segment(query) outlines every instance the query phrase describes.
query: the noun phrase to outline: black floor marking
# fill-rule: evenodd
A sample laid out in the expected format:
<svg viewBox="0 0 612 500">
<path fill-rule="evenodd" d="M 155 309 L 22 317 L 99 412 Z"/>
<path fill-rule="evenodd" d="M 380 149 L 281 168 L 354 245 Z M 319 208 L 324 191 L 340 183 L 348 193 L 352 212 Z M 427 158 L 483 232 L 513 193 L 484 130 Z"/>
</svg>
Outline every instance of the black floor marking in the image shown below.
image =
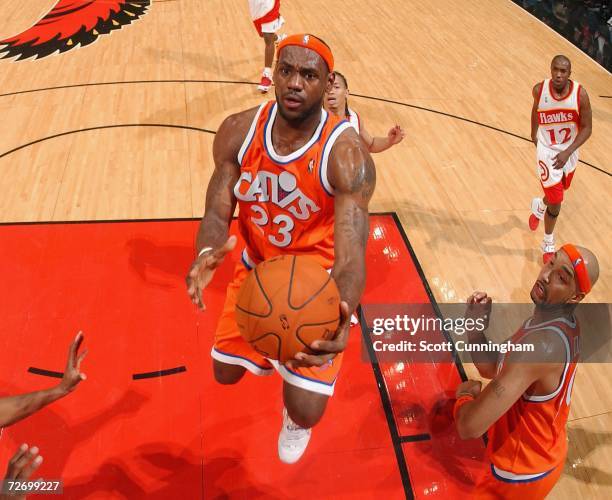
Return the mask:
<svg viewBox="0 0 612 500">
<path fill-rule="evenodd" d="M 198 80 L 190 79 L 188 80 L 145 80 L 104 82 L 68 85 L 33 89 L 2 94 L 0 94 L 0 97 L 5 97 L 38 92 L 82 87 L 115 85 L 166 83 L 212 83 L 225 84 L 248 85 L 254 86 L 259 84 L 256 82 L 224 80 Z M 531 143 L 531 139 L 522 136 L 497 127 L 456 115 L 440 111 L 395 100 L 359 94 L 351 94 L 351 96 L 392 104 L 432 113 L 462 121 L 479 126 L 511 136 Z M 579 159 L 579 162 L 584 164 L 602 173 L 612 176 L 612 174 L 604 169 Z M 15 150 L 0 155 L 0 159 L 13 151 Z M 32 144 L 32 143 L 18 147 L 17 150 Z M 190 128 L 185 126 L 174 126 L 181 128 Z M 609 96 L 599 96 L 602 97 L 611 97 Z"/>
<path fill-rule="evenodd" d="M 409 443 L 414 442 L 427 441 L 432 439 L 430 434 L 426 433 L 422 434 L 420 434 L 405 436 L 400 436 L 400 439 L 399 437 L 401 443 Z"/>
<path fill-rule="evenodd" d="M 184 125 L 164 124 L 156 124 L 144 123 L 142 124 L 122 124 L 98 126 L 64 132 L 45 137 L 17 147 L 0 155 L 0 159 L 20 150 L 42 142 L 60 137 L 78 133 L 96 130 L 116 128 L 133 127 L 154 127 L 173 128 L 189 130 L 214 134 L 217 132 L 206 129 Z"/>
<path fill-rule="evenodd" d="M 612 98 L 612 96 L 602 95 L 598 96 L 601 98 Z"/>
<path fill-rule="evenodd" d="M 160 377 L 167 376 L 184 372 L 188 371 L 185 366 L 180 366 L 174 368 L 149 372 L 140 373 L 136 373 L 132 375 L 133 380 L 138 380 L 143 379 Z"/>
<path fill-rule="evenodd" d="M 412 500 L 415 498 L 399 434 L 394 417 L 391 403 L 383 376 L 378 363 L 366 324 L 366 321 L 360 306 L 359 308 L 359 323 L 363 339 L 374 375 L 389 429 L 390 435 L 399 469 L 401 479 L 405 494 L 407 499 Z"/>
<path fill-rule="evenodd" d="M 395 212 L 384 214 L 376 214 L 379 215 L 390 215 L 393 219 L 399 232 L 402 237 L 411 257 L 412 262 L 416 269 L 422 282 L 431 303 L 433 307 L 437 317 L 443 319 L 443 316 L 421 266 L 414 250 L 404 230 L 399 218 Z M 458 354 L 454 348 L 454 344 L 450 335 L 446 330 L 441 329 L 446 341 L 450 341 L 453 346 L 453 359 L 462 381 L 467 381 L 467 376 Z"/>
<path fill-rule="evenodd" d="M 29 367 L 27 371 L 30 373 L 38 375 L 50 377 L 55 378 L 63 378 L 64 373 L 32 367 Z"/>
</svg>

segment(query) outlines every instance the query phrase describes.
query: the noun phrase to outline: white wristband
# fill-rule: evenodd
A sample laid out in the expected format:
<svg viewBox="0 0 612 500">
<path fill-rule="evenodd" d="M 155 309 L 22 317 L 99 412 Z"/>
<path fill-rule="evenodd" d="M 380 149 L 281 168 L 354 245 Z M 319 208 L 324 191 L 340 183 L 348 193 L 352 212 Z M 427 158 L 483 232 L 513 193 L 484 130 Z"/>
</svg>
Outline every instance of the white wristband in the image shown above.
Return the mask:
<svg viewBox="0 0 612 500">
<path fill-rule="evenodd" d="M 201 249 L 198 254 L 198 258 L 202 256 L 205 253 L 214 249 L 211 247 L 206 247 L 202 249 Z"/>
</svg>

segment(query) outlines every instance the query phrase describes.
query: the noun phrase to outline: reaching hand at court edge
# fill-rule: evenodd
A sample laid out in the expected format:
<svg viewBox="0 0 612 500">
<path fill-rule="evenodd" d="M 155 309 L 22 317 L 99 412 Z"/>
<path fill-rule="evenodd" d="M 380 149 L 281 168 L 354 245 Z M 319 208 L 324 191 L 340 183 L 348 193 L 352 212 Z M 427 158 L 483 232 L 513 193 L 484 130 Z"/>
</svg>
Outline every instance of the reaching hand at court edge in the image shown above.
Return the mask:
<svg viewBox="0 0 612 500">
<path fill-rule="evenodd" d="M 83 350 L 79 355 L 79 350 L 84 338 L 83 332 L 79 331 L 69 348 L 67 363 L 62 380 L 59 385 L 63 392 L 67 393 L 72 392 L 81 381 L 86 379 L 86 375 L 80 371 L 80 367 L 81 363 L 87 354 L 87 349 Z"/>
<path fill-rule="evenodd" d="M 191 267 L 186 278 L 187 290 L 192 302 L 198 306 L 201 310 L 205 310 L 205 306 L 202 299 L 202 294 L 203 290 L 211 281 L 216 269 L 223 261 L 225 256 L 235 248 L 237 241 L 236 236 L 231 235 L 222 247 L 205 252 L 196 258 Z"/>
<path fill-rule="evenodd" d="M 28 444 L 22 444 L 16 453 L 10 460 L 8 464 L 6 475 L 4 479 L 8 481 L 28 481 L 32 473 L 39 467 L 43 460 L 43 457 L 39 455 L 39 449 L 35 446 L 28 448 Z M 9 494 L 0 494 L 0 500 L 25 500 L 26 495 L 18 492 Z"/>
<path fill-rule="evenodd" d="M 318 366 L 323 366 L 336 356 L 339 353 L 345 350 L 348 340 L 349 335 L 351 314 L 347 302 L 341 300 L 340 307 L 340 322 L 334 336 L 331 340 L 318 340 L 311 343 L 310 348 L 317 354 L 309 354 L 302 352 L 297 353 L 294 360 L 290 360 L 286 364 L 289 368 L 294 369 L 301 366 L 305 367 Z"/>
</svg>

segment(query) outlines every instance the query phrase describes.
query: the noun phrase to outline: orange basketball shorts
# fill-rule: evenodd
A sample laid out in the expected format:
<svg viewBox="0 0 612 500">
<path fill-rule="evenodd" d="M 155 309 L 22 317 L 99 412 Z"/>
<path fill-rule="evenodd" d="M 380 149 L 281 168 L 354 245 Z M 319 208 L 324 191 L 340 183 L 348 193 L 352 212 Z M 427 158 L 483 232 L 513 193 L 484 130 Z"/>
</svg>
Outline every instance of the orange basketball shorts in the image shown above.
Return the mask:
<svg viewBox="0 0 612 500">
<path fill-rule="evenodd" d="M 235 307 L 238 293 L 242 283 L 250 271 L 241 263 L 237 263 L 233 278 L 228 286 L 225 303 L 216 329 L 211 356 L 216 360 L 222 363 L 241 366 L 256 375 L 270 375 L 275 369 L 280 374 L 284 381 L 292 385 L 314 392 L 330 396 L 333 394 L 335 384 L 342 362 L 343 353 L 339 354 L 328 363 L 321 367 L 299 368 L 292 370 L 274 360 L 267 359 L 253 349 L 248 342 L 244 340 L 239 331 L 235 317 Z"/>
<path fill-rule="evenodd" d="M 538 500 L 546 498 L 563 472 L 564 464 L 563 462 L 548 472 L 542 474 L 524 475 L 516 475 L 495 470 L 493 464 L 481 479 L 470 497 L 479 500 Z"/>
</svg>

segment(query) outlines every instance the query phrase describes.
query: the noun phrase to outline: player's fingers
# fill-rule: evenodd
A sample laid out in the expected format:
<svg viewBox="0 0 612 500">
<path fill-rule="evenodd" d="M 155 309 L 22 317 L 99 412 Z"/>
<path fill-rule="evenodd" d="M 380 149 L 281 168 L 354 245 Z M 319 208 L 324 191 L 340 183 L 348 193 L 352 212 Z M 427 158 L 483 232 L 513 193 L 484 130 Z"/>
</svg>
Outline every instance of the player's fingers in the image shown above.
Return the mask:
<svg viewBox="0 0 612 500">
<path fill-rule="evenodd" d="M 14 475 L 16 474 L 15 468 L 18 462 L 21 458 L 28 450 L 28 445 L 24 443 L 20 445 L 20 446 L 15 454 L 11 458 L 8 463 L 7 474 L 7 478 L 14 479 Z"/>
<path fill-rule="evenodd" d="M 76 366 L 77 370 L 81 369 L 80 368 L 81 363 L 88 353 L 88 349 L 86 349 L 81 353 L 80 353 L 77 359 Z"/>
<path fill-rule="evenodd" d="M 14 469 L 14 478 L 19 479 L 26 465 L 37 457 L 39 450 L 37 446 L 32 446 L 17 459 L 13 465 Z"/>
<path fill-rule="evenodd" d="M 314 355 L 310 355 L 303 352 L 300 352 L 295 355 L 295 360 L 290 360 L 291 364 L 298 367 L 302 366 L 304 367 L 315 366 L 319 367 L 322 366 L 335 356 L 333 354 L 320 356 Z"/>
<path fill-rule="evenodd" d="M 326 340 L 318 340 L 313 342 L 310 347 L 314 350 L 323 352 L 328 353 L 338 353 L 343 351 L 346 346 L 344 340 L 345 340 L 343 335 L 342 338 L 338 338 L 334 340 L 324 341 Z"/>
<path fill-rule="evenodd" d="M 17 480 L 26 481 L 30 478 L 31 474 L 42 464 L 43 460 L 42 456 L 38 455 L 25 466 L 16 477 Z"/>
</svg>

